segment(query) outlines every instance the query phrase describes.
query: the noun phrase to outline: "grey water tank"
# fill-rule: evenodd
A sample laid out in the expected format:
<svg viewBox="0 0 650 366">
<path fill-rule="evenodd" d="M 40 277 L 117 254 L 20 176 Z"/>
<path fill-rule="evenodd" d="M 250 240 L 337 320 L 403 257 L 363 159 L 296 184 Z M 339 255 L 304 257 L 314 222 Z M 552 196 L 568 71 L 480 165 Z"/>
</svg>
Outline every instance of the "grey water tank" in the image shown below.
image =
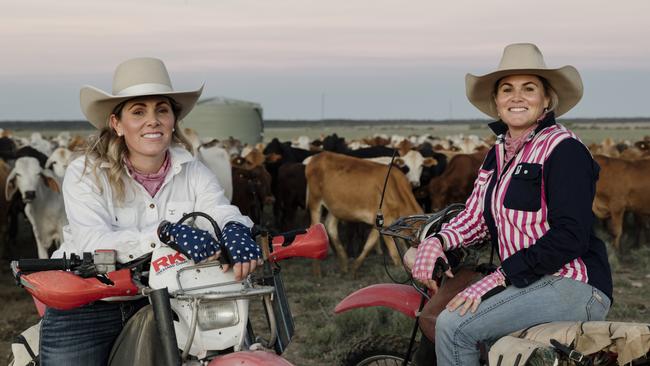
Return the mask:
<svg viewBox="0 0 650 366">
<path fill-rule="evenodd" d="M 184 117 L 183 126 L 194 129 L 203 140 L 210 138 L 225 139 L 232 137 L 236 138 L 245 143 L 253 144 L 262 141 L 263 135 L 263 110 L 260 104 L 251 102 L 232 99 L 221 97 L 214 97 L 212 98 L 200 100 L 188 116 Z"/>
</svg>

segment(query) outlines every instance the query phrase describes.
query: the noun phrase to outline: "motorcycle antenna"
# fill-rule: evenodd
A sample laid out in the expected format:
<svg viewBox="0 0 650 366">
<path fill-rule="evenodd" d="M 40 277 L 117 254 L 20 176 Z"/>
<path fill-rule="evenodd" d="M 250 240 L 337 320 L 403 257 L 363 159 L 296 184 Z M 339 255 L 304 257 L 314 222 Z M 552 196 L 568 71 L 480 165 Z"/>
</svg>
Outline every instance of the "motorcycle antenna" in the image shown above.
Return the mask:
<svg viewBox="0 0 650 366">
<path fill-rule="evenodd" d="M 395 157 L 396 157 L 397 149 L 393 149 L 393 152 L 384 182 L 381 196 L 380 201 L 375 220 L 375 225 L 376 229 L 380 231 L 380 235 L 384 224 L 384 218 L 382 210 L 383 202 L 388 181 L 391 171 Z M 390 279 L 395 283 L 404 284 L 410 281 L 410 278 L 405 279 L 404 281 L 400 281 L 394 278 L 388 270 L 387 259 L 385 251 L 384 254 L 384 268 L 385 272 Z M 398 245 L 395 246 L 401 258 L 403 255 Z M 416 287 L 419 292 L 428 297 L 422 290 Z M 404 271 L 410 276 L 406 268 L 403 263 Z"/>
<path fill-rule="evenodd" d="M 388 181 L 391 171 L 395 157 L 396 157 L 397 149 L 393 149 L 393 151 L 384 182 L 380 199 L 380 201 L 375 220 L 375 228 L 381 232 L 381 230 L 384 224 L 384 218 L 382 210 L 383 202 Z M 401 284 L 405 283 L 409 280 L 407 279 L 404 281 L 398 281 L 389 273 L 387 264 L 386 259 L 386 255 L 384 251 L 384 269 L 389 278 L 395 283 L 399 283 Z M 401 258 L 402 254 L 398 245 L 397 247 L 398 252 Z M 380 245 L 380 243 L 377 244 Z"/>
<path fill-rule="evenodd" d="M 393 153 L 389 164 L 388 169 L 383 186 L 382 192 L 378 209 L 376 214 L 375 225 L 377 229 L 383 228 L 384 222 L 384 218 L 382 210 L 383 202 L 388 181 L 393 164 L 397 151 L 397 149 L 393 149 Z"/>
</svg>

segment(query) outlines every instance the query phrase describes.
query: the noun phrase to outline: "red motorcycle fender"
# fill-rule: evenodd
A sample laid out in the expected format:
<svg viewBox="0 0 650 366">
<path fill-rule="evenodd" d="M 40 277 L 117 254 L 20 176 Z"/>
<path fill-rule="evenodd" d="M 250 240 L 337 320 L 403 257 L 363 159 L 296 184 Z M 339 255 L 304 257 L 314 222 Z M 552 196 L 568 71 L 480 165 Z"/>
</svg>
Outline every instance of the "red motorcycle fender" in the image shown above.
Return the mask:
<svg viewBox="0 0 650 366">
<path fill-rule="evenodd" d="M 377 284 L 360 289 L 349 295 L 338 304 L 335 308 L 335 313 L 341 313 L 352 309 L 379 306 L 387 307 L 401 312 L 414 319 L 419 309 L 422 295 L 409 285 L 395 284 Z"/>
<path fill-rule="evenodd" d="M 294 366 L 285 359 L 273 353 L 262 351 L 243 351 L 241 352 L 237 352 L 218 357 L 212 360 L 207 366 Z"/>
</svg>

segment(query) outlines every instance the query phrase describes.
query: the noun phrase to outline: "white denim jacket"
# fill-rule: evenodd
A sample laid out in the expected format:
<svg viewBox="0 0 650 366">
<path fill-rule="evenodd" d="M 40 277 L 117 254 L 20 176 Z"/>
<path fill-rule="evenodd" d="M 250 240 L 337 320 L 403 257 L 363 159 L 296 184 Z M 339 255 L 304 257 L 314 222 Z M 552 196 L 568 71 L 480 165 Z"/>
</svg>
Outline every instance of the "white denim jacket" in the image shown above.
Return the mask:
<svg viewBox="0 0 650 366">
<path fill-rule="evenodd" d="M 151 251 L 161 244 L 156 233 L 159 223 L 164 219 L 175 223 L 185 213 L 196 211 L 204 212 L 214 218 L 221 228 L 230 221 L 236 221 L 252 228 L 253 222 L 247 217 L 242 215 L 237 207 L 230 204 L 215 176 L 208 168 L 181 147 L 170 147 L 171 168 L 162 186 L 153 198 L 142 186 L 129 176 L 126 180 L 126 199 L 121 203 L 114 200 L 105 170 L 109 167 L 108 163 L 102 164 L 98 170 L 100 189 L 89 165 L 84 175 L 85 156 L 75 159 L 67 168 L 62 187 L 65 209 L 69 224 L 64 227 L 64 237 L 63 244 L 51 257 L 56 258 L 73 253 L 92 252 L 97 249 L 113 249 L 117 251 L 118 262 L 127 262 Z M 212 231 L 206 220 L 200 218 L 196 223 L 200 228 Z"/>
</svg>

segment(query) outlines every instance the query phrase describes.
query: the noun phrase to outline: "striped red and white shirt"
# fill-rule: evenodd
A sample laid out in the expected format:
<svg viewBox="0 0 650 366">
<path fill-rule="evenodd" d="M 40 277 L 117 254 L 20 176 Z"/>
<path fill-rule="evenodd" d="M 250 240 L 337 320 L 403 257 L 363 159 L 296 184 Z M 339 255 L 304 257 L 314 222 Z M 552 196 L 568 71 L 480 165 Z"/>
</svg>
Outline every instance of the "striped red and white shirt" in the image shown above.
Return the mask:
<svg viewBox="0 0 650 366">
<path fill-rule="evenodd" d="M 543 176 L 544 163 L 559 143 L 567 139 L 579 140 L 575 134 L 553 121 L 549 127 L 541 126 L 530 134 L 526 142 L 510 163 L 504 160 L 505 152 L 502 134 L 493 149 L 496 160 L 491 169 L 486 169 L 486 163 L 482 166 L 474 183 L 473 192 L 466 202 L 466 209 L 446 224 L 438 234 L 444 239 L 445 250 L 471 245 L 491 238 L 486 215 L 491 219 L 496 227 L 496 241 L 501 261 L 505 260 L 522 249 L 534 246 L 538 241 L 550 228 L 548 217 L 548 205 Z M 570 259 L 553 275 L 566 277 L 587 283 L 589 279 L 586 266 L 581 257 Z M 519 196 L 509 200 L 506 194 L 513 183 L 513 177 L 520 193 L 512 195 Z M 540 185 L 538 190 L 535 186 L 535 181 Z"/>
</svg>

